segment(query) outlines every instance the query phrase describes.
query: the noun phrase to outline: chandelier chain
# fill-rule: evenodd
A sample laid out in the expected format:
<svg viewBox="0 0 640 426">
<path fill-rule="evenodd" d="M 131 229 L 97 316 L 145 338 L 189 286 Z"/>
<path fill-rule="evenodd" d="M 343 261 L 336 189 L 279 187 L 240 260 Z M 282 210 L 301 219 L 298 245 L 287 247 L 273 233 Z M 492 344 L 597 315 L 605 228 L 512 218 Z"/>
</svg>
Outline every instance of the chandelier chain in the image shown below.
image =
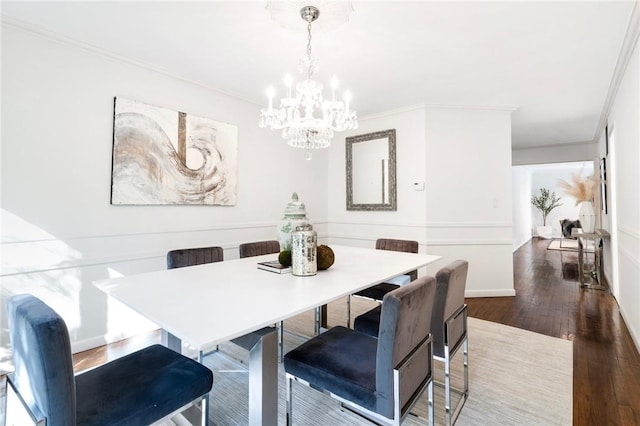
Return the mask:
<svg viewBox="0 0 640 426">
<path fill-rule="evenodd" d="M 311 31 L 311 22 L 308 22 L 307 30 L 308 32 L 307 54 L 307 57 L 309 66 L 307 70 L 308 78 L 311 78 L 312 74 L 312 70 L 311 61 L 312 60 L 311 53 L 311 42 L 312 38 Z"/>
</svg>

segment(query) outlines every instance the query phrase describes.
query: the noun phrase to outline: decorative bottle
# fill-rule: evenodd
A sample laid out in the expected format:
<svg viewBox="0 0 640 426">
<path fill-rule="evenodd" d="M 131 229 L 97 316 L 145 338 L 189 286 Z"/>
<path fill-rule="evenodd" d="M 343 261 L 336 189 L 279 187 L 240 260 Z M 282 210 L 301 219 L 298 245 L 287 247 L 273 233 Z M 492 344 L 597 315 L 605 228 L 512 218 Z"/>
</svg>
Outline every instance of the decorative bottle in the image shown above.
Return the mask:
<svg viewBox="0 0 640 426">
<path fill-rule="evenodd" d="M 307 224 L 296 227 L 296 229 L 292 234 L 292 274 L 298 276 L 309 276 L 316 275 L 317 271 L 317 233 L 313 230 L 311 225 Z"/>
</svg>

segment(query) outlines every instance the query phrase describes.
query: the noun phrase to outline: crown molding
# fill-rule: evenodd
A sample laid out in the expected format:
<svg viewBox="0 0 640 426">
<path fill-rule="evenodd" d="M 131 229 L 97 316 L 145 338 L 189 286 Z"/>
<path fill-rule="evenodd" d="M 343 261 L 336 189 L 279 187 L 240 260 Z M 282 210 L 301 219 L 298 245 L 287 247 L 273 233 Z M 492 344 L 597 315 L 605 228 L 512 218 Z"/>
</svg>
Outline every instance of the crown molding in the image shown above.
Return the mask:
<svg viewBox="0 0 640 426">
<path fill-rule="evenodd" d="M 513 146 L 512 151 L 549 148 L 557 148 L 577 146 L 584 145 L 591 145 L 595 143 L 592 139 L 588 141 L 577 142 L 563 143 L 550 144 L 538 145 L 533 145 L 514 147 Z"/>
<path fill-rule="evenodd" d="M 207 90 L 256 106 L 260 106 L 256 102 L 249 100 L 235 94 L 224 91 L 220 89 L 195 80 L 185 78 L 148 63 L 129 58 L 61 34 L 8 16 L 0 13 L 0 20 L 2 26 L 34 35 L 50 41 L 56 42 L 64 45 L 71 46 L 84 51 L 107 59 L 143 69 L 163 75 L 167 77 L 200 87 Z"/>
</svg>

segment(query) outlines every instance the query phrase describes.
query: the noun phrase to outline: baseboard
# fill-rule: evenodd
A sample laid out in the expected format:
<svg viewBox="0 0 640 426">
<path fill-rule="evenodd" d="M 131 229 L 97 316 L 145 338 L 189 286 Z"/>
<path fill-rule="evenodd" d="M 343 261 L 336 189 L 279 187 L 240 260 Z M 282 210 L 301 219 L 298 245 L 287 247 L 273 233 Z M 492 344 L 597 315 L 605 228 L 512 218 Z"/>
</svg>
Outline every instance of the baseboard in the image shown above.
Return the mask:
<svg viewBox="0 0 640 426">
<path fill-rule="evenodd" d="M 515 297 L 516 293 L 515 289 L 491 289 L 489 290 L 469 290 L 465 291 L 465 297 L 468 298 L 497 297 Z"/>
<path fill-rule="evenodd" d="M 632 340 L 634 343 L 637 351 L 640 355 L 640 342 L 639 337 L 636 332 L 635 328 L 629 320 L 629 317 L 625 313 L 624 309 L 618 304 L 619 311 L 622 318 L 628 330 Z"/>
<path fill-rule="evenodd" d="M 532 240 L 533 237 L 523 242 L 517 247 L 512 250 L 513 254 L 514 253 L 521 248 L 526 244 L 532 241 Z"/>
</svg>

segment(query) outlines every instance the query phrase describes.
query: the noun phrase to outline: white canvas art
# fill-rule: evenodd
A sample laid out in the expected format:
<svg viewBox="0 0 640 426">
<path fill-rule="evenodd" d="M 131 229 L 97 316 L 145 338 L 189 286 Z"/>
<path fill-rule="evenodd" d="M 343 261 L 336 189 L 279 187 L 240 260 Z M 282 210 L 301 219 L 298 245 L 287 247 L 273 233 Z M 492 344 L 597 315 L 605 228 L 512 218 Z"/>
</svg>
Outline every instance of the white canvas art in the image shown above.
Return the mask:
<svg viewBox="0 0 640 426">
<path fill-rule="evenodd" d="M 117 205 L 155 205 L 176 204 L 235 205 L 237 196 L 237 126 L 120 98 L 115 98 L 111 204 Z"/>
</svg>

